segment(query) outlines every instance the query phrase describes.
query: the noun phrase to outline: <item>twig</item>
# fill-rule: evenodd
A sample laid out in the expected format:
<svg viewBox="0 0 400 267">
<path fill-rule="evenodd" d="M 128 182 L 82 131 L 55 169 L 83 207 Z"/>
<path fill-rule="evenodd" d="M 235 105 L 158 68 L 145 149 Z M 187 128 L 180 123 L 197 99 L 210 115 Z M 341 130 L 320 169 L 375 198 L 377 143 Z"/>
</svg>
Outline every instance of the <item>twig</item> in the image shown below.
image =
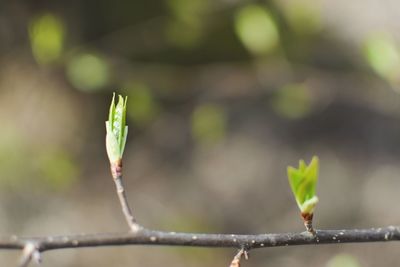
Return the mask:
<svg viewBox="0 0 400 267">
<path fill-rule="evenodd" d="M 37 248 L 37 247 L 34 243 L 30 242 L 27 242 L 23 250 L 19 264 L 19 267 L 27 267 L 33 258 L 36 262 L 40 263 L 41 259 L 40 258 L 40 253 Z"/>
<path fill-rule="evenodd" d="M 128 202 L 127 198 L 122 181 L 122 176 L 120 176 L 115 179 L 113 179 L 116 186 L 116 189 L 123 213 L 128 224 L 132 232 L 137 232 L 141 227 L 136 221 L 134 217 L 131 209 Z"/>
<path fill-rule="evenodd" d="M 349 243 L 378 242 L 395 241 L 400 240 L 400 227 L 390 226 L 385 228 L 358 229 L 346 230 L 316 230 L 315 236 L 308 232 L 296 233 L 267 234 L 251 235 L 221 234 L 187 233 L 166 232 L 149 230 L 142 228 L 135 233 L 108 233 L 58 236 L 54 236 L 30 238 L 21 238 L 15 237 L 0 239 L 0 249 L 24 249 L 28 243 L 35 243 L 37 250 L 41 252 L 49 250 L 71 248 L 109 246 L 134 245 L 155 245 L 178 246 L 217 247 L 229 247 L 244 248 L 247 250 L 258 248 L 283 246 Z"/>
<path fill-rule="evenodd" d="M 123 184 L 122 179 L 122 162 L 121 160 L 115 164 L 111 164 L 111 171 L 116 188 L 117 193 L 123 213 L 131 231 L 135 233 L 135 232 L 139 231 L 142 227 L 137 223 L 134 217 L 131 209 L 129 205 Z"/>
<path fill-rule="evenodd" d="M 241 248 L 237 254 L 236 254 L 231 263 L 229 267 L 240 267 L 240 262 L 243 255 L 244 255 L 246 260 L 248 259 L 248 255 L 246 250 L 243 247 L 242 250 Z"/>
<path fill-rule="evenodd" d="M 312 234 L 315 235 L 316 232 L 314 228 L 313 227 L 313 214 L 308 214 L 309 213 L 305 214 L 301 214 L 301 217 L 302 215 L 304 221 L 304 225 L 307 231 Z"/>
</svg>

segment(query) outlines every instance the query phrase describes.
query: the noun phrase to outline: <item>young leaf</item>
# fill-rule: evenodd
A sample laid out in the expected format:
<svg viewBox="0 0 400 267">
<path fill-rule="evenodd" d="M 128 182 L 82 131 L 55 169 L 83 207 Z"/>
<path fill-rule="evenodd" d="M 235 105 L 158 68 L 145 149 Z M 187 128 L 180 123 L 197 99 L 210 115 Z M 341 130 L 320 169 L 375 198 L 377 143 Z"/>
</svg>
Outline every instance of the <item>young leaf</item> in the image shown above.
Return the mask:
<svg viewBox="0 0 400 267">
<path fill-rule="evenodd" d="M 115 93 L 113 93 L 113 96 L 109 111 L 109 118 L 108 120 L 111 124 L 112 122 L 114 117 L 115 111 Z"/>
<path fill-rule="evenodd" d="M 309 165 L 308 165 L 302 160 L 299 161 L 299 169 L 289 166 L 287 170 L 289 182 L 293 193 L 300 210 L 303 215 L 312 215 L 315 207 L 318 201 L 318 198 L 315 194 L 318 177 L 319 161 L 318 157 L 314 156 L 311 161 Z"/>
<path fill-rule="evenodd" d="M 115 93 L 113 96 L 109 112 L 109 118 L 106 122 L 106 147 L 108 156 L 111 163 L 115 163 L 122 159 L 123 152 L 125 147 L 128 129 L 126 122 L 126 109 L 127 97 L 124 99 L 120 94 L 118 97 L 118 102 L 119 103 L 115 104 Z"/>
</svg>

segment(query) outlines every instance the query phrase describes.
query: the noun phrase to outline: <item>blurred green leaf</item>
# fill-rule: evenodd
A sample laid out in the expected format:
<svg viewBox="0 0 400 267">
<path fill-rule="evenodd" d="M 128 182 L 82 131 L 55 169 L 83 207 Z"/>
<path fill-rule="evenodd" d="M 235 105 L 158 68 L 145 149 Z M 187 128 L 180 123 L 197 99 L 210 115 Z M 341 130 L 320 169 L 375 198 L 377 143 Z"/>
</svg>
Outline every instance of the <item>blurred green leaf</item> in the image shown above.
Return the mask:
<svg viewBox="0 0 400 267">
<path fill-rule="evenodd" d="M 290 186 L 295 197 L 297 203 L 300 209 L 301 213 L 312 214 L 317 203 L 318 199 L 315 194 L 318 177 L 319 163 L 318 157 L 314 156 L 311 161 L 309 165 L 306 165 L 304 161 L 300 160 L 298 169 L 290 166 L 287 169 L 287 173 L 289 181 Z"/>
<path fill-rule="evenodd" d="M 0 175 L 0 188 L 17 187 L 22 185 L 26 176 L 30 176 L 32 169 L 28 163 L 23 169 L 19 167 L 22 162 L 26 162 L 30 163 L 29 159 L 30 157 L 30 152 L 28 146 L 25 141 L 15 128 L 14 130 L 9 124 L 0 131 L 0 168 L 2 175 Z"/>
<path fill-rule="evenodd" d="M 249 5 L 239 10 L 235 18 L 235 29 L 239 38 L 246 48 L 251 52 L 258 55 L 267 54 L 273 51 L 279 44 L 279 34 L 277 25 L 273 17 L 267 9 L 259 5 Z"/>
<path fill-rule="evenodd" d="M 132 118 L 138 126 L 142 126 L 153 120 L 159 111 L 159 108 L 155 100 L 151 91 L 145 84 L 138 83 L 128 86 L 127 89 L 130 101 L 130 105 L 127 108 L 128 116 Z"/>
<path fill-rule="evenodd" d="M 206 12 L 210 3 L 209 1 L 199 0 L 193 0 L 189 1 L 185 0 L 168 0 L 166 2 L 171 12 L 177 19 L 185 22 L 190 24 L 197 23 L 202 19 L 202 15 Z"/>
<path fill-rule="evenodd" d="M 8 126 L 6 131 L 0 131 L 0 168 L 2 175 L 0 175 L 0 189 L 6 190 L 10 188 L 24 188 L 46 190 L 63 190 L 67 189 L 75 182 L 78 177 L 78 166 L 67 150 L 55 147 L 37 147 L 28 142 L 17 131 L 12 130 L 12 126 Z M 24 163 L 24 167 L 20 168 L 22 162 Z"/>
<path fill-rule="evenodd" d="M 220 107 L 216 105 L 210 104 L 205 104 L 197 107 L 192 115 L 192 133 L 194 137 L 198 142 L 207 144 L 216 142 L 220 140 L 225 136 L 226 128 L 226 123 L 227 119 L 224 110 Z"/>
<path fill-rule="evenodd" d="M 29 25 L 29 34 L 32 52 L 34 57 L 39 64 L 46 64 L 51 63 L 59 59 L 61 55 L 63 48 L 65 33 L 64 25 L 61 19 L 56 16 L 52 14 L 46 14 L 32 20 Z"/>
<path fill-rule="evenodd" d="M 299 35 L 303 35 L 314 34 L 322 29 L 322 21 L 320 11 L 318 5 L 315 1 L 303 0 L 293 0 L 289 1 L 277 1 L 282 7 L 283 13 L 291 29 Z"/>
<path fill-rule="evenodd" d="M 359 267 L 361 266 L 356 258 L 351 255 L 347 254 L 338 254 L 330 260 L 329 261 L 326 265 L 326 267 Z"/>
<path fill-rule="evenodd" d="M 311 112 L 312 108 L 312 99 L 310 91 L 308 87 L 304 84 L 289 84 L 276 91 L 271 100 L 271 105 L 275 112 L 282 116 L 292 119 L 296 119 L 301 118 L 307 115 Z"/>
<path fill-rule="evenodd" d="M 76 164 L 66 152 L 61 150 L 44 150 L 41 154 L 36 161 L 40 179 L 43 184 L 54 190 L 62 190 L 67 188 L 75 182 L 77 178 L 78 172 Z"/>
<path fill-rule="evenodd" d="M 200 44 L 202 36 L 202 29 L 200 23 L 186 23 L 182 21 L 176 20 L 170 20 L 167 25 L 165 32 L 167 40 L 172 44 L 181 48 L 193 48 Z"/>
<path fill-rule="evenodd" d="M 94 54 L 87 53 L 75 55 L 68 63 L 67 66 L 67 77 L 74 87 L 83 91 L 94 91 L 106 86 L 109 80 L 110 76 L 110 70 L 107 62 L 101 57 Z"/>
<path fill-rule="evenodd" d="M 182 48 L 194 48 L 199 44 L 203 36 L 203 30 L 204 18 L 211 2 L 202 0 L 194 0 L 190 1 L 182 0 L 168 0 L 166 2 L 172 15 L 172 17 L 166 25 L 165 32 L 167 40 L 172 44 Z"/>
<path fill-rule="evenodd" d="M 383 35 L 377 35 L 373 36 L 366 40 L 364 47 L 364 54 L 367 61 L 374 71 L 386 80 L 391 81 L 398 80 L 400 75 L 400 53 L 396 43 L 393 39 L 387 36 Z"/>
</svg>

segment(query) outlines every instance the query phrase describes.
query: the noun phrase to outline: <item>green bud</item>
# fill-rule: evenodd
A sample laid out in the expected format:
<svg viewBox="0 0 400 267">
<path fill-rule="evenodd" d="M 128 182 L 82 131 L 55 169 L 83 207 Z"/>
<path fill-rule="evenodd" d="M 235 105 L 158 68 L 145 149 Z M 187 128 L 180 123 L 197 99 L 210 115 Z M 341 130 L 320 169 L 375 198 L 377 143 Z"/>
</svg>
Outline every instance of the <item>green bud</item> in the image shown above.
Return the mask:
<svg viewBox="0 0 400 267">
<path fill-rule="evenodd" d="M 315 194 L 317 181 L 318 179 L 319 161 L 318 157 L 314 156 L 308 166 L 306 164 L 303 160 L 300 160 L 298 169 L 293 167 L 289 166 L 287 170 L 289 182 L 293 193 L 302 215 L 312 215 L 314 211 L 315 207 L 318 202 L 318 198 Z"/>
<path fill-rule="evenodd" d="M 115 94 L 114 92 L 110 108 L 108 121 L 106 121 L 106 147 L 108 156 L 111 163 L 115 163 L 121 160 L 122 158 L 126 142 L 128 130 L 128 126 L 126 124 L 126 111 L 127 97 L 124 99 L 120 94 L 118 97 L 118 102 L 119 103 L 115 104 Z"/>
</svg>

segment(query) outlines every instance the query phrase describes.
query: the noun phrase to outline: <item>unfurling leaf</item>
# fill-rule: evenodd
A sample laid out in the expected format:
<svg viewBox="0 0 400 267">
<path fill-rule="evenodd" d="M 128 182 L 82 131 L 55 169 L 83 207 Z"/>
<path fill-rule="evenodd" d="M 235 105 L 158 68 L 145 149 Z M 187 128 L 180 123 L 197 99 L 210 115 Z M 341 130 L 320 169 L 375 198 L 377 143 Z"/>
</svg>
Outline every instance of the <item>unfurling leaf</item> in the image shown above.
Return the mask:
<svg viewBox="0 0 400 267">
<path fill-rule="evenodd" d="M 314 211 L 316 205 L 318 201 L 318 198 L 315 194 L 317 181 L 318 179 L 319 161 L 318 157 L 314 156 L 308 166 L 303 160 L 300 160 L 298 169 L 293 167 L 289 166 L 287 170 L 289 182 L 297 203 L 301 211 L 302 215 L 312 215 Z"/>
<path fill-rule="evenodd" d="M 125 147 L 128 130 L 128 126 L 126 124 L 126 110 L 127 98 L 124 99 L 120 94 L 118 97 L 118 102 L 119 103 L 115 104 L 115 95 L 114 93 L 110 108 L 108 121 L 106 121 L 106 147 L 108 156 L 111 163 L 115 163 L 122 159 L 123 152 Z"/>
</svg>

